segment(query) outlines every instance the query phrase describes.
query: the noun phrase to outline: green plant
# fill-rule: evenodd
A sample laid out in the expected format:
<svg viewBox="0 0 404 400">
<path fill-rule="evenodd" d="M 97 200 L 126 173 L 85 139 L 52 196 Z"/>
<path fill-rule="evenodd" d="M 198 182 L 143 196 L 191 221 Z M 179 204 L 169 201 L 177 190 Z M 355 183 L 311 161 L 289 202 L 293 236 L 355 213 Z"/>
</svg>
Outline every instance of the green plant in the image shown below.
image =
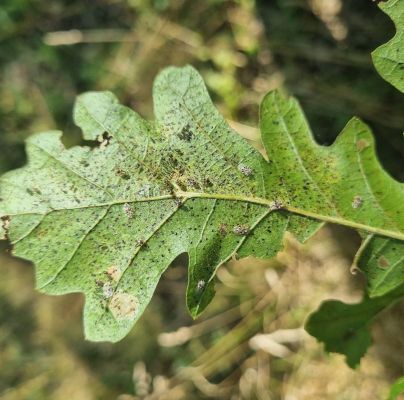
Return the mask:
<svg viewBox="0 0 404 400">
<path fill-rule="evenodd" d="M 389 400 L 397 400 L 397 399 L 399 395 L 404 393 L 404 378 L 399 378 L 394 384 L 391 389 Z"/>
<path fill-rule="evenodd" d="M 379 165 L 375 155 L 372 137 L 366 125 L 356 118 L 350 121 L 333 146 L 323 147 L 315 143 L 302 111 L 296 101 L 276 91 L 267 95 L 261 106 L 261 133 L 268 160 L 233 132 L 212 105 L 201 78 L 194 69 L 187 67 L 182 69 L 170 68 L 160 74 L 154 86 L 155 122 L 146 121 L 129 109 L 120 105 L 111 93 L 89 93 L 80 97 L 75 108 L 75 120 L 87 140 L 94 142 L 94 148 L 80 147 L 65 149 L 61 143 L 59 132 L 48 132 L 33 136 L 27 141 L 28 166 L 4 175 L 0 181 L 0 215 L 3 221 L 0 233 L 9 238 L 14 247 L 14 254 L 33 261 L 37 267 L 37 287 L 45 293 L 58 294 L 79 291 L 86 293 L 85 328 L 88 339 L 117 341 L 125 335 L 142 313 L 150 299 L 162 273 L 177 255 L 187 252 L 189 256 L 189 276 L 187 303 L 192 316 L 197 317 L 208 304 L 214 294 L 214 277 L 216 269 L 233 255 L 271 258 L 281 249 L 284 231 L 289 231 L 303 242 L 326 222 L 336 223 L 357 229 L 364 238 L 355 262 L 368 277 L 368 295 L 360 305 L 326 304 L 308 321 L 307 330 L 327 343 L 327 349 L 344 353 L 351 367 L 356 365 L 370 342 L 367 328 L 374 315 L 403 295 L 403 283 L 400 277 L 403 266 L 404 221 L 401 211 L 404 195 L 403 186 L 388 176 Z M 340 318 L 337 326 L 329 325 L 328 315 Z M 394 7 L 401 13 L 399 2 L 388 2 Z M 361 313 L 361 319 L 356 318 L 357 307 Z"/>
</svg>

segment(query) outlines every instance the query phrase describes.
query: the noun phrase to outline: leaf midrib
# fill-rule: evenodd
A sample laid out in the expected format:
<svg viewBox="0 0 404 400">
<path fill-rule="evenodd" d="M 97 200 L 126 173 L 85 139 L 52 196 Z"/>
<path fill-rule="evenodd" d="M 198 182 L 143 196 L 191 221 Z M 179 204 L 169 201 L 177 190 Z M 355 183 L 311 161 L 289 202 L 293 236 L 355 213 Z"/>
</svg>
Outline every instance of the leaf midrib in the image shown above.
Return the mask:
<svg viewBox="0 0 404 400">
<path fill-rule="evenodd" d="M 73 210 L 91 208 L 137 203 L 144 202 L 166 200 L 170 199 L 174 200 L 177 199 L 182 200 L 182 203 L 194 198 L 211 199 L 246 202 L 266 206 L 272 209 L 277 199 L 269 199 L 258 197 L 216 193 L 190 192 L 183 192 L 179 191 L 172 194 L 150 197 L 146 198 L 119 200 L 92 205 L 67 208 L 53 209 L 42 215 L 46 215 L 52 212 Z M 279 209 L 320 221 L 341 225 L 386 237 L 404 241 L 404 232 L 381 228 L 368 225 L 357 222 L 338 216 L 325 215 L 285 204 L 283 204 L 272 210 L 275 211 Z M 20 215 L 25 213 L 6 214 L 11 217 Z"/>
</svg>

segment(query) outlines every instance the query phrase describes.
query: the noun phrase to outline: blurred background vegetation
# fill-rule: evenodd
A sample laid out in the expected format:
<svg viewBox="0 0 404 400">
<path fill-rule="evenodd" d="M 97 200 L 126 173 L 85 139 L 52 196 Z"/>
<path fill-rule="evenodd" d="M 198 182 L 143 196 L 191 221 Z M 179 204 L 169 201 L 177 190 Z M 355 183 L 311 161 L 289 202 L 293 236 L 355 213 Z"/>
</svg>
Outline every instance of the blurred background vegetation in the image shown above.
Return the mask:
<svg viewBox="0 0 404 400">
<path fill-rule="evenodd" d="M 192 64 L 202 73 L 214 101 L 235 129 L 259 147 L 257 125 L 259 100 L 271 89 L 282 86 L 301 101 L 317 141 L 329 145 L 351 116 L 357 115 L 367 122 L 375 133 L 379 157 L 387 170 L 398 180 L 404 181 L 403 158 L 404 96 L 378 76 L 371 62 L 370 52 L 394 34 L 393 24 L 371 0 L 208 0 L 204 1 L 184 0 L 2 0 L 0 6 L 0 172 L 21 166 L 25 161 L 23 141 L 30 133 L 57 128 L 63 130 L 66 147 L 80 143 L 80 132 L 72 124 L 71 111 L 76 95 L 87 90 L 110 90 L 145 117 L 152 118 L 151 86 L 155 75 L 166 65 Z M 94 344 L 83 340 L 81 321 L 82 296 L 47 297 L 35 292 L 33 270 L 30 264 L 11 258 L 5 243 L 0 251 L 0 400 L 75 399 L 268 399 L 304 400 L 331 399 L 384 399 L 391 383 L 404 373 L 403 302 L 379 317 L 373 330 L 376 343 L 356 371 L 349 370 L 340 355 L 326 355 L 321 346 L 301 329 L 306 317 L 325 297 L 353 301 L 360 299 L 363 284 L 361 277 L 350 275 L 349 266 L 360 239 L 352 232 L 329 225 L 303 246 L 289 238 L 285 239 L 286 247 L 276 260 L 265 262 L 249 259 L 230 262 L 219 270 L 216 298 L 203 317 L 193 322 L 185 311 L 186 258 L 180 258 L 166 273 L 148 310 L 128 337 L 118 344 Z"/>
</svg>

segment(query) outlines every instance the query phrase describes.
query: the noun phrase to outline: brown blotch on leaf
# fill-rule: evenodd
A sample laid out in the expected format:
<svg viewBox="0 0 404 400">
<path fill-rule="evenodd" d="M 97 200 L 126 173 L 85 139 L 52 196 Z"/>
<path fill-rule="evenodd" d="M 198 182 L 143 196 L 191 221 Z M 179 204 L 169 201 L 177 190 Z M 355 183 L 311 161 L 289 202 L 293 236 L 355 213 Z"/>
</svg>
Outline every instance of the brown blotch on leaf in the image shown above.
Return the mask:
<svg viewBox="0 0 404 400">
<path fill-rule="evenodd" d="M 218 228 L 219 232 L 222 236 L 225 236 L 228 232 L 228 225 L 224 223 L 221 223 Z"/>
<path fill-rule="evenodd" d="M 44 228 L 38 227 L 40 228 L 36 230 L 36 236 L 41 239 L 47 235 L 48 234 L 48 230 Z"/>
<path fill-rule="evenodd" d="M 121 273 L 119 268 L 115 265 L 112 265 L 107 269 L 106 273 L 112 280 L 117 281 L 119 280 Z"/>
<path fill-rule="evenodd" d="M 365 139 L 359 139 L 356 143 L 357 150 L 361 151 L 370 146 L 370 143 Z"/>
<path fill-rule="evenodd" d="M 378 262 L 378 266 L 383 269 L 385 269 L 389 267 L 390 263 L 387 259 L 386 257 L 382 256 L 380 258 L 379 256 Z"/>
<path fill-rule="evenodd" d="M 130 320 L 134 319 L 137 313 L 139 306 L 139 302 L 136 296 L 124 293 L 115 293 L 112 297 L 109 305 L 109 309 L 113 315 L 117 320 Z"/>
</svg>

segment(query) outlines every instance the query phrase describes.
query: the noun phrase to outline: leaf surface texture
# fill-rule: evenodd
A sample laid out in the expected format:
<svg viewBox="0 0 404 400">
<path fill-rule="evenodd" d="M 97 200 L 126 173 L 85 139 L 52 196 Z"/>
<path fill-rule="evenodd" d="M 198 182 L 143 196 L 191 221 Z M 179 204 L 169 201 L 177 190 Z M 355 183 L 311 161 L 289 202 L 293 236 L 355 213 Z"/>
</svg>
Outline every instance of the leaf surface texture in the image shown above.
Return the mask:
<svg viewBox="0 0 404 400">
<path fill-rule="evenodd" d="M 201 77 L 192 67 L 176 68 L 171 67 L 160 73 L 155 82 L 153 92 L 155 121 L 147 121 L 130 109 L 119 104 L 116 98 L 109 92 L 87 93 L 78 98 L 74 113 L 75 122 L 82 130 L 84 139 L 102 142 L 99 146 L 66 149 L 61 142 L 61 132 L 46 132 L 32 136 L 27 142 L 28 164 L 21 169 L 7 173 L 0 178 L 0 200 L 1 234 L 11 240 L 15 255 L 35 262 L 37 289 L 50 294 L 81 292 L 86 296 L 84 315 L 86 337 L 92 340 L 118 341 L 126 335 L 145 309 L 163 272 L 178 255 L 187 252 L 189 259 L 189 277 L 186 299 L 192 316 L 198 316 L 214 296 L 214 276 L 218 267 L 234 255 L 271 258 L 281 249 L 284 232 L 290 232 L 301 241 L 307 240 L 325 222 L 333 222 L 357 229 L 367 238 L 358 261 L 370 266 L 382 256 L 388 261 L 383 264 L 383 278 L 376 273 L 370 282 L 377 294 L 390 292 L 402 283 L 401 277 L 404 233 L 404 217 L 402 213 L 404 188 L 382 169 L 375 154 L 373 138 L 367 126 L 355 117 L 350 121 L 331 147 L 316 144 L 299 103 L 277 91 L 268 94 L 261 105 L 261 131 L 267 159 L 229 127 L 213 105 Z"/>
</svg>

